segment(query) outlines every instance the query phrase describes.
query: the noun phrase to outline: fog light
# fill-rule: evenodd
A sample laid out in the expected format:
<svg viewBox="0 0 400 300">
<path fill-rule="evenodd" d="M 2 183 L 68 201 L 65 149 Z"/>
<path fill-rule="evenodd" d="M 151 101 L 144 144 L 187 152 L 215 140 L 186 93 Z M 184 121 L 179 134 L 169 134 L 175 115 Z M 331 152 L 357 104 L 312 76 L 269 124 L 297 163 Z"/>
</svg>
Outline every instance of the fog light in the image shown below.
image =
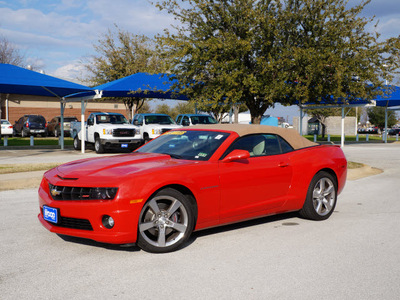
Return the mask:
<svg viewBox="0 0 400 300">
<path fill-rule="evenodd" d="M 105 215 L 104 215 L 102 219 L 103 226 L 107 228 L 108 229 L 109 229 L 113 228 L 115 223 L 114 220 L 111 216 Z"/>
</svg>

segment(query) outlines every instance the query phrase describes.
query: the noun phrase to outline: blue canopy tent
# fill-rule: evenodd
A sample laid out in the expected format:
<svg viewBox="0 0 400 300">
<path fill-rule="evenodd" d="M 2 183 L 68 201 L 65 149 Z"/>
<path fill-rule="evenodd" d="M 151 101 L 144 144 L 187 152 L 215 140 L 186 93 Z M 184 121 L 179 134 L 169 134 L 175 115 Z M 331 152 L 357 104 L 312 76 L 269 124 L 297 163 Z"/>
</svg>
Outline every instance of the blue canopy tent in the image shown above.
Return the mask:
<svg viewBox="0 0 400 300">
<path fill-rule="evenodd" d="M 102 85 L 98 85 L 92 89 L 101 91 L 103 97 L 131 97 L 152 98 L 165 99 L 188 100 L 188 97 L 179 94 L 177 90 L 172 90 L 173 85 L 177 80 L 170 80 L 169 75 L 161 73 L 159 74 L 137 73 Z"/>
<path fill-rule="evenodd" d="M 302 131 L 302 127 L 303 109 L 309 109 L 325 107 L 327 108 L 332 107 L 342 107 L 342 122 L 341 145 L 343 148 L 344 144 L 344 119 L 346 115 L 344 110 L 346 107 L 369 106 L 378 106 L 385 107 L 386 110 L 385 115 L 385 135 L 384 139 L 387 143 L 387 109 L 399 109 L 400 103 L 400 87 L 394 86 L 388 86 L 382 90 L 384 95 L 379 95 L 374 99 L 370 101 L 363 99 L 357 99 L 348 101 L 344 100 L 340 100 L 336 101 L 331 97 L 317 104 L 312 103 L 300 104 L 300 134 Z"/>
<path fill-rule="evenodd" d="M 376 105 L 377 106 L 386 108 L 385 109 L 385 129 L 384 140 L 386 144 L 387 142 L 387 131 L 388 133 L 387 122 L 388 118 L 387 111 L 390 110 L 400 110 L 400 87 L 396 86 L 387 86 L 385 90 L 384 91 L 384 95 L 380 95 L 374 100 Z M 388 90 L 388 92 L 385 91 Z"/>
<path fill-rule="evenodd" d="M 63 127 L 63 114 L 65 106 L 64 97 L 71 94 L 75 94 L 77 96 L 81 93 L 88 92 L 92 90 L 91 88 L 78 84 L 43 74 L 9 64 L 0 64 L 0 93 L 7 94 L 33 95 L 40 96 L 56 97 L 60 99 L 61 109 L 61 123 Z M 62 127 L 61 132 L 61 149 L 64 149 L 64 132 Z"/>
<path fill-rule="evenodd" d="M 178 93 L 178 90 L 173 90 L 173 86 L 176 80 L 170 80 L 170 75 L 161 73 L 159 74 L 135 73 L 135 74 L 109 82 L 92 88 L 95 92 L 97 97 L 134 97 L 147 98 L 166 99 L 185 100 L 189 100 L 189 98 Z M 86 97 L 93 97 L 94 92 L 89 92 L 84 94 Z M 85 147 L 83 139 L 82 140 L 81 149 L 83 154 Z M 81 93 L 76 96 L 74 95 L 68 96 L 71 98 L 78 97 L 82 97 Z M 84 113 L 84 109 L 82 109 L 82 116 Z"/>
</svg>

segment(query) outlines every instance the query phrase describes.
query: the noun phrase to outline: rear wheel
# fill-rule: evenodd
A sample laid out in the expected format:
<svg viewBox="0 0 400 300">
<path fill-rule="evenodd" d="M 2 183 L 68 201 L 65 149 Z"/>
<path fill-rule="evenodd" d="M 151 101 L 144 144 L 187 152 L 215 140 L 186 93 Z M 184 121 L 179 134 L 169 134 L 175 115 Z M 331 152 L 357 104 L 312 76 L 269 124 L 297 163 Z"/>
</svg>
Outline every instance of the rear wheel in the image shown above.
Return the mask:
<svg viewBox="0 0 400 300">
<path fill-rule="evenodd" d="M 330 174 L 324 171 L 320 171 L 322 172 L 317 173 L 312 180 L 308 189 L 307 196 L 303 207 L 300 211 L 300 215 L 306 218 L 314 220 L 323 220 L 328 219 L 333 212 L 335 208 L 337 200 L 337 183 L 335 178 Z"/>
<path fill-rule="evenodd" d="M 138 246 L 146 251 L 156 253 L 163 253 L 176 250 L 188 239 L 194 228 L 194 210 L 193 205 L 185 195 L 174 189 L 168 188 L 160 191 L 149 200 L 144 206 L 140 215 L 138 227 Z"/>
<path fill-rule="evenodd" d="M 81 142 L 78 137 L 79 136 L 75 136 L 74 140 L 73 141 L 73 146 L 75 150 L 81 150 Z"/>
</svg>

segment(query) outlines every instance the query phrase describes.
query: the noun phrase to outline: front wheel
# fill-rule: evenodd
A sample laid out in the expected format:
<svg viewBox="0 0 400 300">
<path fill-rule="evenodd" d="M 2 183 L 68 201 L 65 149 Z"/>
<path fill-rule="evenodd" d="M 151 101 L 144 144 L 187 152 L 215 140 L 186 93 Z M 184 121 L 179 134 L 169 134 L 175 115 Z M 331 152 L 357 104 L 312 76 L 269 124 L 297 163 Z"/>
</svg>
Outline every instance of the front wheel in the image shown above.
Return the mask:
<svg viewBox="0 0 400 300">
<path fill-rule="evenodd" d="M 96 137 L 95 142 L 95 149 L 96 153 L 104 153 L 104 147 L 101 143 L 101 141 L 99 137 Z"/>
<path fill-rule="evenodd" d="M 323 220 L 328 219 L 333 212 L 335 208 L 337 199 L 337 183 L 335 178 L 330 174 L 324 171 L 320 171 L 322 172 L 317 173 L 312 180 L 308 189 L 307 196 L 303 207 L 300 211 L 300 215 L 305 218 L 313 220 Z"/>
<path fill-rule="evenodd" d="M 175 189 L 168 188 L 160 191 L 145 204 L 140 215 L 138 227 L 138 246 L 146 251 L 156 253 L 163 253 L 177 250 L 189 237 L 193 230 L 194 226 L 194 222 L 195 214 L 193 205 L 187 197 Z"/>
</svg>

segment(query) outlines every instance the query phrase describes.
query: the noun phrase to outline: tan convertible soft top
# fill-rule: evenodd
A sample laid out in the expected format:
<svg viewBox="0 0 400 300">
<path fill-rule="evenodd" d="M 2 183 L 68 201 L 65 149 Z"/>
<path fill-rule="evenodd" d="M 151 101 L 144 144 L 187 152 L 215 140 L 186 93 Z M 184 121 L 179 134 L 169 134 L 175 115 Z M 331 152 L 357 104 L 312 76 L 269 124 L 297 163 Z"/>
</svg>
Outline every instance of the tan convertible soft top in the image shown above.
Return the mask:
<svg viewBox="0 0 400 300">
<path fill-rule="evenodd" d="M 303 137 L 293 129 L 288 129 L 277 127 L 265 125 L 241 124 L 213 124 L 211 125 L 196 125 L 191 128 L 197 129 L 212 130 L 220 130 L 231 131 L 236 132 L 239 136 L 243 136 L 251 134 L 257 134 L 261 133 L 270 134 L 276 134 L 280 136 L 284 139 L 295 149 L 299 149 L 317 145 L 319 144 L 312 142 L 307 139 Z"/>
</svg>

